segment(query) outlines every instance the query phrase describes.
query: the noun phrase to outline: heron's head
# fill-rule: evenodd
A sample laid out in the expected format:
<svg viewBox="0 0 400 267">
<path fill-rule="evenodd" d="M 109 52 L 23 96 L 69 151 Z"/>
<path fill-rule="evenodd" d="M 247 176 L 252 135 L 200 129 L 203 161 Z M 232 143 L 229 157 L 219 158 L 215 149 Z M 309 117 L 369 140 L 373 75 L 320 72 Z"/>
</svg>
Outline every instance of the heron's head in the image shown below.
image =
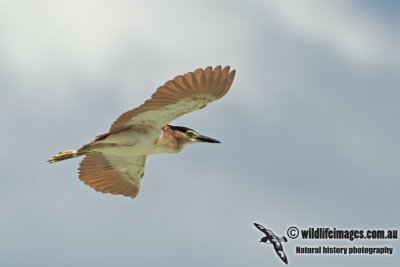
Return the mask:
<svg viewBox="0 0 400 267">
<path fill-rule="evenodd" d="M 177 126 L 173 126 L 169 125 L 170 128 L 174 131 L 174 135 L 179 138 L 182 139 L 185 144 L 194 143 L 220 143 L 219 141 L 209 137 L 201 135 L 195 131 L 189 128 L 185 127 Z"/>
<path fill-rule="evenodd" d="M 260 241 L 260 243 L 267 243 L 269 239 L 266 235 L 265 237 L 262 237 Z"/>
</svg>

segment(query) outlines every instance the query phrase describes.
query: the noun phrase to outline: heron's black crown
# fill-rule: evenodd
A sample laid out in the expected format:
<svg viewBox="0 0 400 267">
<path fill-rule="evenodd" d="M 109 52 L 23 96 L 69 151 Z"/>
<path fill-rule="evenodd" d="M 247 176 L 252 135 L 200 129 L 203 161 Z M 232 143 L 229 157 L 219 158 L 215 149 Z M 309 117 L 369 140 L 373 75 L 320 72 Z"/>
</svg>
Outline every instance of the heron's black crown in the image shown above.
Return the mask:
<svg viewBox="0 0 400 267">
<path fill-rule="evenodd" d="M 192 132 L 196 132 L 194 130 L 186 127 L 180 126 L 175 126 L 169 125 L 169 127 L 173 130 L 177 130 L 181 132 L 185 133 L 189 130 L 194 131 Z"/>
</svg>

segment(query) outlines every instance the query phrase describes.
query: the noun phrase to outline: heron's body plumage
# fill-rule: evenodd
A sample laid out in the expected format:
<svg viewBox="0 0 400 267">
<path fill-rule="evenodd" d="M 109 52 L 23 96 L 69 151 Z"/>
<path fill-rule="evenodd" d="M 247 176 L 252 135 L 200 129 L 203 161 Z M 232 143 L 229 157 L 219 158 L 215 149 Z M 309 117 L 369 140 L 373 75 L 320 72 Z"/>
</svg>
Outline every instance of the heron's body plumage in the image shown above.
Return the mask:
<svg viewBox="0 0 400 267">
<path fill-rule="evenodd" d="M 157 154 L 162 153 L 179 153 L 187 143 L 185 143 L 183 138 L 176 137 L 168 125 L 161 130 L 153 127 L 134 127 L 115 133 L 109 135 L 105 138 L 101 140 L 92 142 L 83 148 L 86 150 L 94 151 L 112 155 L 123 155 L 128 156 Z M 89 148 L 93 146 L 93 150 Z"/>
</svg>

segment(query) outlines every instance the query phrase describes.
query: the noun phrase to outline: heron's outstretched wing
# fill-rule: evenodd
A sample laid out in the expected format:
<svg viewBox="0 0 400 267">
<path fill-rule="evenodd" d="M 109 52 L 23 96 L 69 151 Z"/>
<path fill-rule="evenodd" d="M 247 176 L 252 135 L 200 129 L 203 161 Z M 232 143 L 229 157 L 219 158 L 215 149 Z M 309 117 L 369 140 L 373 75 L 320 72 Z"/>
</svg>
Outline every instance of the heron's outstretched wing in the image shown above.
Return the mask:
<svg viewBox="0 0 400 267">
<path fill-rule="evenodd" d="M 229 72 L 230 67 L 228 66 L 223 69 L 219 65 L 213 69 L 210 67 L 203 69 L 198 69 L 193 72 L 178 76 L 159 87 L 152 97 L 139 107 L 123 113 L 111 126 L 109 133 L 115 133 L 131 127 L 137 125 L 143 126 L 147 125 L 161 128 L 178 117 L 190 112 L 200 109 L 224 96 L 229 89 L 234 79 L 235 70 Z"/>
<path fill-rule="evenodd" d="M 146 155 L 134 156 L 118 156 L 106 154 L 99 152 L 90 152 L 85 157 L 80 164 L 79 171 L 79 179 L 96 190 L 105 193 L 120 194 L 128 197 L 135 198 L 139 191 L 141 184 L 141 179 L 144 175 Z"/>
</svg>

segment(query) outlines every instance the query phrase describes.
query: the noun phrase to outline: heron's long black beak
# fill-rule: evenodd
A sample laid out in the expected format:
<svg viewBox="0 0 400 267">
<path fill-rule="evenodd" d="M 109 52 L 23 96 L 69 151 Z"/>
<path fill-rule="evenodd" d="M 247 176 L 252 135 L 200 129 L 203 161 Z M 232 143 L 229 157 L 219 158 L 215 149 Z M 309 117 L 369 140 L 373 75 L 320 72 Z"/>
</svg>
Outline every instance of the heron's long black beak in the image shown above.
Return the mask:
<svg viewBox="0 0 400 267">
<path fill-rule="evenodd" d="M 221 143 L 221 142 L 212 138 L 200 135 L 195 139 L 198 140 L 201 142 L 214 143 Z"/>
</svg>

